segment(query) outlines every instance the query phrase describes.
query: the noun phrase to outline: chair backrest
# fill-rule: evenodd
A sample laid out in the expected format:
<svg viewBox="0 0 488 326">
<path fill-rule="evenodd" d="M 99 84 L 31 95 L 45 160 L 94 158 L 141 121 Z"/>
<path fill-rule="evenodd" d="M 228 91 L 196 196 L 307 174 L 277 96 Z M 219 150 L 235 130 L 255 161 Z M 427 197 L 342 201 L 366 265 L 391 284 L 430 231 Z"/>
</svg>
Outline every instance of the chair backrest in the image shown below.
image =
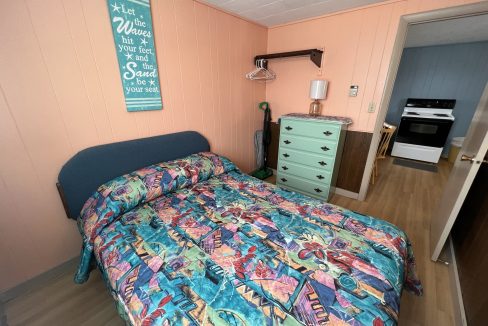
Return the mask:
<svg viewBox="0 0 488 326">
<path fill-rule="evenodd" d="M 396 129 L 396 126 L 394 126 L 390 125 L 389 127 L 385 126 L 384 125 L 381 131 L 380 142 L 378 148 L 376 157 L 379 158 L 384 158 L 386 157 L 386 153 L 388 149 L 390 141 Z"/>
</svg>

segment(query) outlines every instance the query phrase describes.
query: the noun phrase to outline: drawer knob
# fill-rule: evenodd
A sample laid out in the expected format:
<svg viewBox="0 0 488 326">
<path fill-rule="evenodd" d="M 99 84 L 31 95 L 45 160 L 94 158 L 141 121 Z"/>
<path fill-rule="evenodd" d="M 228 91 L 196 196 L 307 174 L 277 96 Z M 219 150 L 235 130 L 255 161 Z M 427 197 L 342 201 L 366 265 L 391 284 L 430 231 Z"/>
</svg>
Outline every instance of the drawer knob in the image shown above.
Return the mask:
<svg viewBox="0 0 488 326">
<path fill-rule="evenodd" d="M 293 129 L 292 127 L 288 126 L 286 126 L 285 129 L 289 131 Z"/>
<path fill-rule="evenodd" d="M 286 158 L 288 158 L 290 155 L 286 153 L 285 153 L 282 155 Z"/>
<path fill-rule="evenodd" d="M 321 189 L 317 188 L 315 188 L 314 191 L 318 193 L 321 193 L 323 191 Z"/>
<path fill-rule="evenodd" d="M 315 176 L 320 180 L 324 179 L 324 176 L 320 175 Z"/>
<path fill-rule="evenodd" d="M 323 151 L 327 151 L 331 149 L 326 146 L 322 146 L 321 148 Z"/>
<path fill-rule="evenodd" d="M 284 170 L 288 170 L 288 167 L 286 166 L 282 166 L 283 171 Z"/>
<path fill-rule="evenodd" d="M 281 178 L 282 183 L 283 182 L 287 182 L 288 180 L 285 178 Z"/>
<path fill-rule="evenodd" d="M 327 164 L 327 163 L 323 161 L 319 161 L 318 164 L 320 164 L 322 166 L 326 166 Z"/>
<path fill-rule="evenodd" d="M 333 135 L 332 134 L 332 132 L 328 131 L 323 132 L 323 134 L 327 136 Z"/>
<path fill-rule="evenodd" d="M 289 144 L 292 142 L 288 140 L 285 140 L 284 142 L 285 144 Z"/>
</svg>

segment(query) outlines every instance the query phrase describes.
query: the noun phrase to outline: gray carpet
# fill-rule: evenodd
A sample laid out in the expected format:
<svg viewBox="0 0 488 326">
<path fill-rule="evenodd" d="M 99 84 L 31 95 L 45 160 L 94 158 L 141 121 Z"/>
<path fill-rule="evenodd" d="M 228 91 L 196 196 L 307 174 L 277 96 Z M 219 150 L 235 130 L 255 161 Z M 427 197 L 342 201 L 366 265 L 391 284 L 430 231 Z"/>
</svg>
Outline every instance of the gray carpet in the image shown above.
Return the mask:
<svg viewBox="0 0 488 326">
<path fill-rule="evenodd" d="M 410 160 L 404 159 L 395 158 L 393 162 L 393 164 L 402 166 L 426 171 L 436 173 L 438 172 L 438 166 L 432 163 L 427 163 Z"/>
</svg>

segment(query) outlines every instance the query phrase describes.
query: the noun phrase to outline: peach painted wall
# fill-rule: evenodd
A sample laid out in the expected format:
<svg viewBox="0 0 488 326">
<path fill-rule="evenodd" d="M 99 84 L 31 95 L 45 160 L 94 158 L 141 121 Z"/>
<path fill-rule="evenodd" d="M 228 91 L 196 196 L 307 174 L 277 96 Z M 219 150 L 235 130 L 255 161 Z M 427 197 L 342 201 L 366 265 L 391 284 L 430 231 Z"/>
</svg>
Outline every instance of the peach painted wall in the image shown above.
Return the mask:
<svg viewBox="0 0 488 326">
<path fill-rule="evenodd" d="M 254 167 L 253 133 L 261 127 L 262 115 L 255 107 L 265 96 L 265 85 L 245 80 L 244 74 L 252 69 L 252 56 L 266 51 L 267 29 L 190 0 L 153 1 L 153 21 L 161 85 L 165 110 L 131 113 L 126 111 L 108 13 L 106 0 L 24 0 L 26 1 L 0 1 L 0 266 L 0 292 L 64 262 L 78 254 L 81 240 L 74 222 L 66 219 L 55 185 L 58 173 L 63 163 L 78 151 L 93 145 L 187 130 L 197 130 L 208 138 L 214 151 L 228 156 L 247 172 Z"/>
<path fill-rule="evenodd" d="M 372 132 L 376 121 L 378 108 L 382 97 L 397 30 L 402 15 L 476 2 L 468 0 L 404 0 L 402 1 L 391 1 L 295 23 L 268 29 L 268 53 L 323 47 L 325 51 L 321 71 L 306 58 L 298 59 L 275 60 L 270 62 L 269 67 L 277 73 L 277 79 L 267 84 L 267 99 L 270 103 L 275 121 L 280 115 L 292 112 L 308 112 L 308 106 L 311 101 L 308 97 L 309 82 L 313 79 L 325 79 L 329 81 L 328 98 L 323 102 L 323 114 L 345 116 L 354 119 L 349 130 Z M 349 85 L 359 85 L 359 93 L 357 97 L 348 97 Z M 367 107 L 374 102 L 375 112 L 370 114 Z"/>
</svg>

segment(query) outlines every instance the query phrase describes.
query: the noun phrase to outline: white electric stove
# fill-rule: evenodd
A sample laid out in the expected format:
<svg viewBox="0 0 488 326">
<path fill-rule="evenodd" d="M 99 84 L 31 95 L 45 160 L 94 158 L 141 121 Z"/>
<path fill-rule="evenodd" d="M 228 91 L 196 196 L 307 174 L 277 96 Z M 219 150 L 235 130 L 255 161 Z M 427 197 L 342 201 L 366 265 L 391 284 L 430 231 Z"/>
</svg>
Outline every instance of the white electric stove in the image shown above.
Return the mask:
<svg viewBox="0 0 488 326">
<path fill-rule="evenodd" d="M 408 99 L 403 112 L 391 155 L 404 158 L 434 163 L 438 162 L 452 125 L 455 119 L 452 113 L 456 100 L 433 99 Z"/>
</svg>

